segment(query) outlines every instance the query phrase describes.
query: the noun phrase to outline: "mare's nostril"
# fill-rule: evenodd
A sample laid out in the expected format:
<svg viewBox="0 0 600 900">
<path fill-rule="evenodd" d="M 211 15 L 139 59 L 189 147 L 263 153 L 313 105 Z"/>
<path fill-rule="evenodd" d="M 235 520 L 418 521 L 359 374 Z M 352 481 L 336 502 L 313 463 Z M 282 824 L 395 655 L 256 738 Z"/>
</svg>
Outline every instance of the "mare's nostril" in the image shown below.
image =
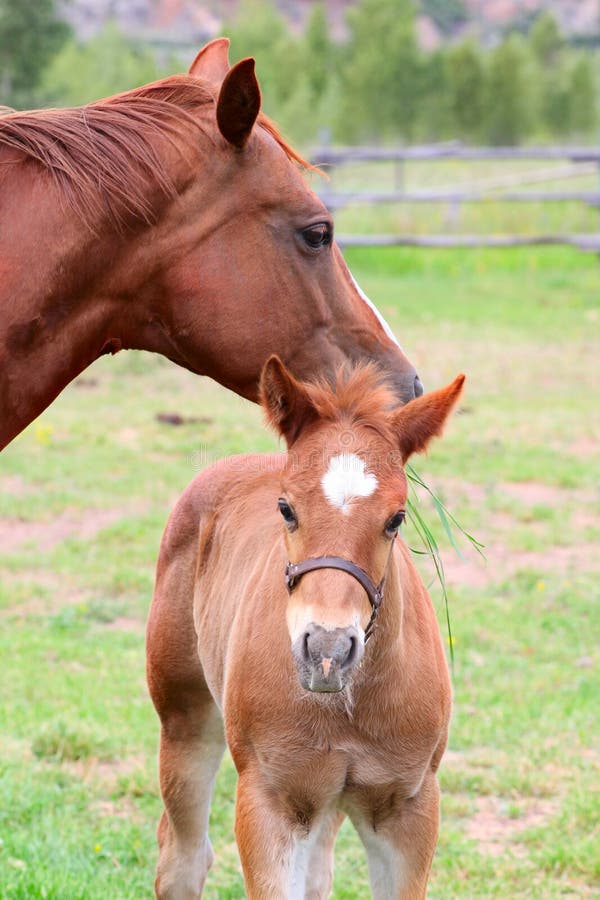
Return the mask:
<svg viewBox="0 0 600 900">
<path fill-rule="evenodd" d="M 414 384 L 413 386 L 414 390 L 414 394 L 415 398 L 422 396 L 424 392 L 424 388 L 422 383 L 418 375 L 415 375 Z"/>
</svg>

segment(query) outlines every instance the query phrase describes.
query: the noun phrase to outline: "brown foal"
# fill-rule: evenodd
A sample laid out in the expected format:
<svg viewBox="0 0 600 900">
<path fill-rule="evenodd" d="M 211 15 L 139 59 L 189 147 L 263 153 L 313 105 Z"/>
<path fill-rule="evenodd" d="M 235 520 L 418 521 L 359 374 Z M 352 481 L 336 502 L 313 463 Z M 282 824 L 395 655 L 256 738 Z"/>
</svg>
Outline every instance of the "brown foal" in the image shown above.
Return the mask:
<svg viewBox="0 0 600 900">
<path fill-rule="evenodd" d="M 207 826 L 214 779 L 227 743 L 238 773 L 235 831 L 249 899 L 326 898 L 332 887 L 334 841 L 345 814 L 351 818 L 367 852 L 373 898 L 424 898 L 438 831 L 438 767 L 445 747 L 451 706 L 451 692 L 445 655 L 431 602 L 404 542 L 395 537 L 403 519 L 408 488 L 402 464 L 439 434 L 462 389 L 464 377 L 401 408 L 379 372 L 370 364 L 338 376 L 336 388 L 298 382 L 275 356 L 262 371 L 261 396 L 268 420 L 288 442 L 287 454 L 234 456 L 206 469 L 189 485 L 172 513 L 162 541 L 147 640 L 149 688 L 161 721 L 160 782 L 165 807 L 158 830 L 160 850 L 156 881 L 158 898 L 199 898 L 213 857 Z"/>
</svg>

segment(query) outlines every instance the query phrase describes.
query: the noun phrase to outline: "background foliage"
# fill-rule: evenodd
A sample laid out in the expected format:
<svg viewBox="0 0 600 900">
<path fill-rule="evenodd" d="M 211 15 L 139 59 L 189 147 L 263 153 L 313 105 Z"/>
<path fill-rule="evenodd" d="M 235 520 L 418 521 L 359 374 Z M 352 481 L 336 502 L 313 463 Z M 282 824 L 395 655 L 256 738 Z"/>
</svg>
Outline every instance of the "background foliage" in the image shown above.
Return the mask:
<svg viewBox="0 0 600 900">
<path fill-rule="evenodd" d="M 596 50 L 568 44 L 550 13 L 541 13 L 524 29 L 504 35 L 494 46 L 483 46 L 472 34 L 427 53 L 417 43 L 414 0 L 361 0 L 348 10 L 346 39 L 336 43 L 330 35 L 323 5 L 314 5 L 303 33 L 293 34 L 270 0 L 244 0 L 225 29 L 232 42 L 232 59 L 255 55 L 267 110 L 300 145 L 324 136 L 340 142 L 399 140 L 441 140 L 459 137 L 470 142 L 509 144 L 571 136 L 581 140 L 593 140 L 598 122 L 599 71 Z M 0 103 L 22 107 L 50 104 L 74 106 L 186 68 L 190 60 L 158 58 L 155 50 L 123 37 L 112 24 L 83 45 L 58 18 L 54 0 L 0 0 Z M 444 33 L 464 17 L 463 3 L 426 0 L 420 6 L 433 17 Z"/>
</svg>

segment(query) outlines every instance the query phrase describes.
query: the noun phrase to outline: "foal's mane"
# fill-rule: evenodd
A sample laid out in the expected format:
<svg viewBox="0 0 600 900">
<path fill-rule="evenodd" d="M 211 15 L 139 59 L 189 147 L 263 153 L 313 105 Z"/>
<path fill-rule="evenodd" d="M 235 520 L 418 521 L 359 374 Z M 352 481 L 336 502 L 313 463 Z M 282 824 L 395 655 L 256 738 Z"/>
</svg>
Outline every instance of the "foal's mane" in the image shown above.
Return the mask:
<svg viewBox="0 0 600 900">
<path fill-rule="evenodd" d="M 190 147 L 199 131 L 208 132 L 207 119 L 199 115 L 201 110 L 215 103 L 214 88 L 206 82 L 186 75 L 176 75 L 81 107 L 14 112 L 0 115 L 0 146 L 15 150 L 39 164 L 49 172 L 73 211 L 90 227 L 104 214 L 119 232 L 134 220 L 152 225 L 156 220 L 157 195 L 168 199 L 176 196 L 176 186 L 164 160 L 152 141 L 152 136 L 162 136 L 181 150 L 181 140 Z M 308 167 L 302 158 L 285 142 L 272 122 L 261 113 L 258 122 L 280 145 L 290 160 Z"/>
<path fill-rule="evenodd" d="M 334 385 L 324 381 L 303 384 L 320 420 L 345 425 L 357 425 L 372 429 L 385 438 L 393 442 L 395 438 L 394 411 L 397 411 L 398 401 L 391 387 L 385 383 L 384 375 L 377 365 L 373 363 L 361 364 L 353 366 L 344 366 L 337 370 Z"/>
</svg>

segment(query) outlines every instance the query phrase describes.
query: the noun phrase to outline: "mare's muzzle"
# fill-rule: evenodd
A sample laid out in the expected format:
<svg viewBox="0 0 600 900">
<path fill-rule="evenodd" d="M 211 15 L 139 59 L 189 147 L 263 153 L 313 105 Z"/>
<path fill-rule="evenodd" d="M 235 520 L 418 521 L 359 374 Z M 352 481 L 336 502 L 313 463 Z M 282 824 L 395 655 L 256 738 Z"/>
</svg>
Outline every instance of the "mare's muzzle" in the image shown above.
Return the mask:
<svg viewBox="0 0 600 900">
<path fill-rule="evenodd" d="M 298 671 L 300 682 L 305 689 L 314 692 L 338 692 L 343 689 L 350 673 L 360 661 L 364 652 L 364 643 L 356 627 L 326 629 L 315 623 L 310 623 L 303 634 L 292 644 L 292 651 Z"/>
</svg>

